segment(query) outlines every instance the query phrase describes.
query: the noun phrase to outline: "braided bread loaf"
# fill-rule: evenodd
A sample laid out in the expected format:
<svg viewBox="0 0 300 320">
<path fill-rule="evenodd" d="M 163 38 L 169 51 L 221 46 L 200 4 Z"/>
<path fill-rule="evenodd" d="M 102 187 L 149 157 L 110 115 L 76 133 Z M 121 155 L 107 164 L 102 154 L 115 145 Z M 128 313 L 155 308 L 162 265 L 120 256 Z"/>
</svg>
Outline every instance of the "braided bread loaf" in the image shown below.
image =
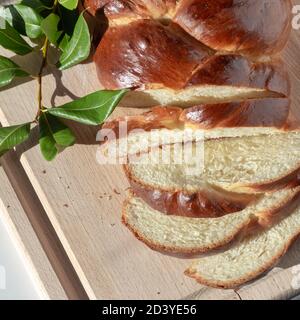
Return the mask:
<svg viewBox="0 0 300 320">
<path fill-rule="evenodd" d="M 130 88 L 143 89 L 143 106 L 162 104 L 188 103 L 187 95 L 197 96 L 197 102 L 213 102 L 225 99 L 233 99 L 278 96 L 288 96 L 289 86 L 286 73 L 279 59 L 273 56 L 282 49 L 287 41 L 290 27 L 291 4 L 289 0 L 274 1 L 270 0 L 232 1 L 188 0 L 176 1 L 122 0 L 102 1 L 87 0 L 85 4 L 94 15 L 104 7 L 104 11 L 109 21 L 109 27 L 98 47 L 94 57 L 100 82 L 105 89 Z M 175 95 L 184 95 L 183 89 L 188 90 L 183 99 L 176 100 Z"/>
<path fill-rule="evenodd" d="M 122 101 L 122 106 L 143 107 L 162 105 L 170 107 L 170 110 L 158 107 L 143 116 L 122 118 L 106 125 L 117 133 L 119 120 L 127 121 L 129 128 L 156 129 L 162 130 L 162 136 L 174 133 L 165 130 L 189 128 L 203 130 L 206 139 L 213 138 L 275 133 L 298 128 L 300 123 L 299 117 L 289 104 L 290 88 L 289 78 L 278 54 L 287 41 L 291 25 L 291 0 L 274 1 L 270 0 L 218 0 L 214 1 L 204 0 L 129 0 L 86 0 L 85 5 L 92 14 L 96 15 L 104 10 L 109 22 L 109 26 L 96 51 L 94 58 L 101 86 L 106 89 L 133 88 Z M 140 151 L 141 143 L 136 147 L 135 136 L 128 139 L 128 145 L 132 152 Z M 173 106 L 194 108 L 180 113 L 179 109 L 175 113 Z M 179 131 L 174 142 L 182 142 Z M 148 133 L 142 133 L 146 140 Z"/>
<path fill-rule="evenodd" d="M 167 143 L 173 144 L 185 141 L 185 130 L 192 130 L 191 141 L 231 138 L 205 143 L 210 147 L 207 158 L 208 168 L 202 175 L 194 171 L 189 177 L 185 176 L 185 166 L 172 166 L 128 164 L 124 167 L 134 193 L 125 204 L 123 212 L 123 221 L 136 236 L 154 249 L 176 252 L 203 252 L 223 245 L 234 239 L 242 231 L 248 231 L 254 227 L 271 227 L 286 210 L 284 203 L 292 203 L 294 211 L 286 221 L 287 238 L 282 240 L 288 247 L 291 238 L 298 234 L 299 205 L 299 164 L 295 144 L 299 133 L 286 133 L 300 128 L 300 112 L 291 106 L 289 78 L 279 55 L 288 40 L 291 24 L 291 0 L 85 0 L 85 6 L 94 17 L 104 13 L 108 20 L 108 27 L 95 52 L 94 59 L 101 86 L 106 89 L 131 88 L 122 102 L 122 106 L 141 107 L 154 107 L 149 111 L 136 116 L 118 118 L 104 124 L 103 128 L 111 130 L 115 135 L 119 156 L 124 157 Z M 273 254 L 247 269 L 248 254 L 242 256 L 241 265 L 235 266 L 226 253 L 215 260 L 209 257 L 194 263 L 187 273 L 202 283 L 214 286 L 232 287 L 247 281 L 269 267 L 284 250 L 276 250 L 270 246 Z M 272 230 L 253 235 L 250 241 L 245 240 L 243 245 L 253 253 L 248 257 L 255 259 L 257 251 L 256 240 L 261 238 L 269 244 L 278 228 L 276 224 Z M 206 267 L 219 261 L 227 261 L 228 274 L 233 280 L 228 282 L 220 281 L 228 275 L 223 273 L 220 267 L 214 279 Z M 120 135 L 120 125 L 122 121 L 126 122 L 128 131 L 141 129 L 145 131 L 124 137 Z M 150 132 L 154 129 L 159 141 L 149 142 Z M 103 143 L 102 151 L 107 154 L 110 143 Z M 291 232 L 293 220 L 297 220 L 297 228 Z M 147 154 L 160 154 L 159 149 L 153 150 Z M 286 153 L 290 154 L 293 161 L 287 161 Z M 269 221 L 266 226 L 262 223 L 264 219 Z M 286 148 L 281 147 L 282 140 Z"/>
</svg>

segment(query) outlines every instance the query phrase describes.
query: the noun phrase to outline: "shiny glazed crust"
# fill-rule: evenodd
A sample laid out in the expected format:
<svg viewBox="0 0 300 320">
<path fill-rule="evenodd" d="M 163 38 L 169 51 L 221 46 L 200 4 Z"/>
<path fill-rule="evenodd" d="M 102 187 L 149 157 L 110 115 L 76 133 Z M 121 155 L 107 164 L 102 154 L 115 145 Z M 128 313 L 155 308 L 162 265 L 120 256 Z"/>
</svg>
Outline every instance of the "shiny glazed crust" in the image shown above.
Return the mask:
<svg viewBox="0 0 300 320">
<path fill-rule="evenodd" d="M 287 40 L 291 28 L 290 21 L 292 4 L 290 0 L 213 0 L 129 0 L 84 0 L 85 6 L 93 14 L 104 7 L 104 12 L 111 22 L 115 20 L 136 19 L 145 19 L 172 20 L 193 37 L 207 46 L 217 51 L 239 52 L 259 55 L 276 53 L 282 50 Z"/>
<path fill-rule="evenodd" d="M 133 0 L 129 1 L 121 0 L 86 0 L 85 5 L 93 15 L 103 9 L 109 21 L 109 27 L 98 47 L 94 58 L 102 86 L 108 89 L 125 88 L 143 88 L 150 85 L 182 89 L 189 85 L 202 84 L 208 80 L 212 83 L 220 85 L 229 84 L 235 86 L 250 86 L 286 94 L 288 85 L 285 76 L 280 75 L 280 68 L 269 59 L 264 62 L 250 62 L 247 58 L 237 55 L 242 54 L 257 60 L 257 56 L 270 56 L 281 51 L 287 41 L 291 27 L 291 0 L 219 0 L 215 1 L 207 0 Z M 207 62 L 207 57 L 217 55 Z M 232 55 L 224 57 L 224 53 Z"/>
<path fill-rule="evenodd" d="M 247 127 L 272 127 L 284 130 L 291 127 L 291 123 L 294 116 L 290 109 L 290 100 L 286 98 L 282 98 L 272 99 L 261 99 L 238 102 L 211 104 L 204 104 L 185 109 L 171 106 L 158 106 L 151 109 L 151 110 L 140 115 L 120 117 L 105 123 L 102 128 L 111 129 L 117 138 L 121 138 L 119 135 L 119 127 L 121 122 L 126 122 L 127 126 L 127 134 L 136 129 L 141 129 L 148 131 L 155 129 L 179 129 L 190 128 L 208 130 L 219 128 L 238 127 L 236 128 Z"/>
<path fill-rule="evenodd" d="M 260 55 L 265 54 L 271 54 L 282 50 L 286 42 L 290 29 L 290 24 L 291 2 L 288 0 L 281 0 L 277 1 L 269 0 L 219 0 L 215 1 L 207 0 L 185 0 L 180 2 L 174 20 L 177 23 L 190 34 L 206 45 L 218 51 L 240 52 Z"/>
<path fill-rule="evenodd" d="M 195 218 L 215 218 L 240 211 L 246 208 L 251 202 L 256 200 L 260 195 L 254 195 L 229 192 L 215 189 L 207 185 L 197 192 L 193 193 L 189 193 L 178 190 L 172 190 L 168 191 L 164 190 L 156 189 L 147 186 L 131 177 L 128 167 L 124 164 L 124 170 L 131 186 L 132 192 L 145 201 L 148 205 L 157 210 L 168 215 L 183 216 Z"/>
<path fill-rule="evenodd" d="M 154 20 L 136 20 L 129 24 L 109 28 L 99 45 L 94 56 L 98 76 L 101 83 L 106 89 L 129 88 L 164 88 L 183 89 L 187 87 L 199 85 L 223 85 L 263 89 L 287 96 L 291 90 L 286 72 L 280 60 L 276 59 L 263 62 L 253 62 L 244 56 L 234 54 L 226 55 L 214 55 L 211 50 L 203 46 L 189 35 L 182 31 L 177 25 L 172 23 L 166 26 Z"/>
</svg>

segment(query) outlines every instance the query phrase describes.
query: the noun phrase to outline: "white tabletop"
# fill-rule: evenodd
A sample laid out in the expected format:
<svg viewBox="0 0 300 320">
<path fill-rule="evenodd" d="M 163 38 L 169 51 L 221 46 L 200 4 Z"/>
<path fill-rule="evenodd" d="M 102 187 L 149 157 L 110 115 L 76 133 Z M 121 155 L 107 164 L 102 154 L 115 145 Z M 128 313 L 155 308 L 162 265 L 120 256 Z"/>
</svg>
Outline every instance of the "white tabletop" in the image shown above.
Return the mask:
<svg viewBox="0 0 300 320">
<path fill-rule="evenodd" d="M 28 271 L 25 261 L 22 257 L 16 246 L 15 241 L 9 233 L 7 227 L 4 222 L 2 218 L 1 211 L 0 214 L 0 300 L 13 299 L 19 300 L 24 299 L 42 299 Z"/>
</svg>

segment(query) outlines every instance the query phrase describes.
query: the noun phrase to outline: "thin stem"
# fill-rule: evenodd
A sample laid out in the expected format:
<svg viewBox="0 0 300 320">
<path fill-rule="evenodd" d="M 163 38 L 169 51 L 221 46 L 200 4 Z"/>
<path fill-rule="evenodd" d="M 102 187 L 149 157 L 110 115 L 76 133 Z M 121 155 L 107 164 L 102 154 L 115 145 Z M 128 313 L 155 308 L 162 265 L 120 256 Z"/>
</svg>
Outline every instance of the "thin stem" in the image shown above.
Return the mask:
<svg viewBox="0 0 300 320">
<path fill-rule="evenodd" d="M 37 77 L 38 85 L 38 92 L 37 96 L 38 104 L 38 110 L 35 118 L 35 122 L 38 122 L 38 120 L 40 116 L 44 109 L 43 103 L 42 88 L 42 80 L 44 68 L 46 67 L 47 63 L 47 58 L 49 46 L 49 40 L 47 36 L 46 35 L 44 43 L 41 49 L 42 55 L 42 60 L 39 72 Z M 58 2 L 58 0 L 54 1 L 53 9 L 53 13 L 55 13 L 57 8 Z"/>
<path fill-rule="evenodd" d="M 38 85 L 38 111 L 36 117 L 36 121 L 37 121 L 44 107 L 43 108 L 42 97 L 42 78 L 44 69 L 47 63 L 47 57 L 49 45 L 49 41 L 47 37 L 46 36 L 42 49 L 42 61 L 40 69 L 37 77 Z"/>
</svg>

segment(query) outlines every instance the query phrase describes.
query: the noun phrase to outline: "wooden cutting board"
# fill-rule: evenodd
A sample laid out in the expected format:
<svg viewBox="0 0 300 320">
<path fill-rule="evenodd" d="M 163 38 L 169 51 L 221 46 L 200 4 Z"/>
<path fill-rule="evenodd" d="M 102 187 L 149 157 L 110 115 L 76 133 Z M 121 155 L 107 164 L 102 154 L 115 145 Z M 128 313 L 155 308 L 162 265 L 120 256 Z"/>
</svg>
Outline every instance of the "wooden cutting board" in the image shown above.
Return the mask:
<svg viewBox="0 0 300 320">
<path fill-rule="evenodd" d="M 67 297 L 45 253 L 42 248 L 26 214 L 11 185 L 2 167 L 0 169 L 0 179 L 1 183 L 0 194 L 0 218 L 6 225 L 11 235 L 13 236 L 14 244 L 21 256 L 23 262 L 26 268 L 30 273 L 32 281 L 41 298 L 44 299 L 66 299 Z M 0 265 L 5 263 L 5 261 L 0 261 Z M 9 282 L 7 285 L 10 286 Z"/>
<path fill-rule="evenodd" d="M 37 132 L 35 131 L 31 140 L 16 149 L 16 153 L 46 213 L 32 211 L 33 215 L 46 214 L 54 229 L 89 298 L 108 299 L 182 299 L 186 297 L 196 299 L 227 299 L 286 298 L 297 294 L 298 290 L 292 288 L 293 266 L 300 264 L 300 242 L 296 243 L 277 268 L 258 280 L 237 290 L 218 290 L 205 288 L 183 274 L 191 259 L 178 258 L 153 251 L 135 239 L 132 235 L 120 222 L 122 203 L 125 197 L 128 184 L 119 165 L 99 165 L 96 160 L 97 144 L 95 139 L 98 128 L 75 125 L 73 127 L 79 141 L 74 147 L 66 149 L 52 163 L 47 163 L 41 156 L 36 140 Z M 61 104 L 99 89 L 93 62 L 88 62 L 61 73 L 56 70 L 53 75 L 50 66 L 43 82 L 44 101 L 46 106 Z M 3 125 L 10 125 L 32 120 L 37 110 L 36 95 L 36 81 L 32 79 L 20 79 L 0 91 L 0 120 Z M 300 31 L 294 30 L 283 56 L 288 67 L 293 85 L 292 103 L 300 107 Z M 14 60 L 28 70 L 37 70 L 39 57 L 34 54 L 24 57 L 15 57 Z M 120 107 L 114 112 L 114 116 L 138 112 Z M 51 242 L 44 246 L 46 253 L 50 250 Z M 53 263 L 67 263 L 53 259 Z M 10 162 L 6 161 L 5 165 L 9 168 Z M 1 54 L 9 55 L 3 49 Z"/>
</svg>

